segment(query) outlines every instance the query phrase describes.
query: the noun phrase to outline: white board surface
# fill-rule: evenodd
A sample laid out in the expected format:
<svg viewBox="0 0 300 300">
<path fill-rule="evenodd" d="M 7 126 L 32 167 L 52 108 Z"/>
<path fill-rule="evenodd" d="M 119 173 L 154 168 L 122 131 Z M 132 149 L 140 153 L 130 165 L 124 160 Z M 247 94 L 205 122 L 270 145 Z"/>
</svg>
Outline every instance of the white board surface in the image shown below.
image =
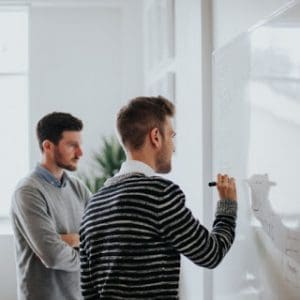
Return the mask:
<svg viewBox="0 0 300 300">
<path fill-rule="evenodd" d="M 214 272 L 214 300 L 292 300 L 300 298 L 300 144 L 300 3 L 295 3 L 263 24 L 244 34 L 214 54 L 214 81 L 213 124 L 213 173 L 224 172 L 237 178 L 239 202 L 238 222 L 236 239 L 233 247 L 223 263 Z"/>
</svg>

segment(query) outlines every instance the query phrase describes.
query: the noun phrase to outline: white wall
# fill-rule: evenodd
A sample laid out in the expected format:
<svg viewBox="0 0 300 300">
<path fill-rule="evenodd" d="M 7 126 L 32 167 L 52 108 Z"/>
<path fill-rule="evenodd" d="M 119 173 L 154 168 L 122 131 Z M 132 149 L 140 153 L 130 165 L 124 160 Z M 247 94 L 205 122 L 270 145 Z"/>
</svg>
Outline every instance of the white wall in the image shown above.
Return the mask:
<svg viewBox="0 0 300 300">
<path fill-rule="evenodd" d="M 30 106 L 31 166 L 34 166 L 39 158 L 39 153 L 34 132 L 37 121 L 45 114 L 54 111 L 63 111 L 70 112 L 82 119 L 85 127 L 83 131 L 85 156 L 81 161 L 81 165 L 85 164 L 92 149 L 97 149 L 100 143 L 100 136 L 114 134 L 114 121 L 116 112 L 125 97 L 130 97 L 141 93 L 142 75 L 142 50 L 140 46 L 141 28 L 138 23 L 140 18 L 138 1 L 130 1 L 125 5 L 117 7 L 87 6 L 78 6 L 74 5 L 64 6 L 35 6 L 31 9 L 30 24 Z"/>
<path fill-rule="evenodd" d="M 121 30 L 122 40 L 121 53 L 123 58 L 122 61 L 122 79 L 121 83 L 122 97 L 121 102 L 126 102 L 132 98 L 142 95 L 144 82 L 143 61 L 143 31 L 142 6 L 143 4 L 141 0 L 123 0 L 122 13 L 122 32 Z"/>
</svg>

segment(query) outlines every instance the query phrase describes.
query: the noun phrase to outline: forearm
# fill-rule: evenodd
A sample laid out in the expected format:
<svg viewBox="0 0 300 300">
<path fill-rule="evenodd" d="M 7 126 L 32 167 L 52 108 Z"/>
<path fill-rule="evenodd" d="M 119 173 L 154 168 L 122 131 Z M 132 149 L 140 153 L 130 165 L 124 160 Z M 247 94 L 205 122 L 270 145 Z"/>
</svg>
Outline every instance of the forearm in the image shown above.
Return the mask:
<svg viewBox="0 0 300 300">
<path fill-rule="evenodd" d="M 19 230 L 28 245 L 31 249 L 40 259 L 46 268 L 62 270 L 71 272 L 79 270 L 79 256 L 76 250 L 75 250 L 64 242 L 59 237 L 51 237 L 49 240 L 46 236 L 39 238 L 35 238 L 35 234 L 31 235 L 20 227 Z"/>
<path fill-rule="evenodd" d="M 64 271 L 71 272 L 78 271 L 79 269 L 80 262 L 79 261 L 79 255 L 77 250 L 64 243 L 63 244 L 57 243 L 57 245 L 53 245 L 43 252 L 42 257 L 41 255 L 41 260 L 46 267 L 50 269 L 62 270 Z"/>
<path fill-rule="evenodd" d="M 196 264 L 210 269 L 214 268 L 222 261 L 224 257 L 228 252 L 232 245 L 235 237 L 236 218 L 237 202 L 228 200 L 223 200 L 218 202 L 215 221 L 214 221 L 212 229 L 210 233 L 205 227 L 202 227 L 203 236 L 201 240 L 195 241 L 195 247 L 194 254 L 192 259 Z M 203 244 L 200 246 L 198 245 Z"/>
<path fill-rule="evenodd" d="M 237 201 L 225 200 L 219 201 L 214 224 L 212 231 L 210 232 L 194 217 L 189 209 L 185 207 L 183 194 L 176 186 L 169 188 L 169 197 L 164 201 L 169 204 L 160 210 L 162 211 L 159 222 L 162 234 L 167 241 L 180 253 L 187 257 L 197 265 L 209 268 L 214 268 L 220 262 L 231 246 L 234 239 L 236 222 Z"/>
<path fill-rule="evenodd" d="M 220 200 L 217 205 L 216 216 L 211 233 L 211 237 L 213 238 L 215 245 L 215 258 L 213 262 L 207 267 L 212 268 L 216 267 L 220 263 L 224 257 L 228 252 L 232 245 L 235 237 L 235 232 L 237 213 L 237 202 L 229 200 Z"/>
</svg>

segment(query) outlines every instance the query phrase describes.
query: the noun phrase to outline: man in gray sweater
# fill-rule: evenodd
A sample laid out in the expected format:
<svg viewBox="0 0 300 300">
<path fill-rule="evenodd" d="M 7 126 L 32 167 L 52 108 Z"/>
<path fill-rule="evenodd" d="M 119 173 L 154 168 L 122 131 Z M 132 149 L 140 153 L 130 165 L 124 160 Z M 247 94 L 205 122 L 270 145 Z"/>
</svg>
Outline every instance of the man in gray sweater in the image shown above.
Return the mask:
<svg viewBox="0 0 300 300">
<path fill-rule="evenodd" d="M 18 294 L 20 300 L 76 300 L 81 299 L 80 294 L 79 255 L 78 251 L 79 243 L 79 227 L 84 208 L 90 195 L 86 187 L 77 179 L 67 174 L 64 170 L 72 171 L 76 170 L 78 161 L 82 155 L 81 142 L 81 131 L 83 127 L 82 121 L 69 114 L 55 112 L 45 116 L 37 124 L 37 135 L 42 155 L 42 160 L 31 173 L 18 184 L 13 196 L 11 210 L 11 217 L 15 238 L 18 284 Z"/>
</svg>

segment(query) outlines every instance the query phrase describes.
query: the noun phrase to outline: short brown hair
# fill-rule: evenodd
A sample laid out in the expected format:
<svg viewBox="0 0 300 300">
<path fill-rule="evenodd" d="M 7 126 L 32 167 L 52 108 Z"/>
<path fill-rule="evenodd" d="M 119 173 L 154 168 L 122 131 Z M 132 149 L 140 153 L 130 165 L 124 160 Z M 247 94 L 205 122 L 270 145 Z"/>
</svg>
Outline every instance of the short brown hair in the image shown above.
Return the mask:
<svg viewBox="0 0 300 300">
<path fill-rule="evenodd" d="M 157 97 L 138 97 L 133 99 L 119 111 L 117 118 L 117 128 L 122 142 L 125 147 L 136 150 L 140 149 L 144 143 L 147 133 L 152 129 L 157 127 L 163 135 L 163 125 L 167 116 L 173 117 L 175 113 L 175 108 L 174 104 L 162 96 Z"/>
<path fill-rule="evenodd" d="M 49 140 L 57 145 L 62 137 L 63 131 L 81 131 L 83 127 L 83 124 L 81 120 L 75 117 L 68 113 L 60 112 L 54 112 L 48 114 L 41 119 L 39 121 L 36 128 L 36 132 L 40 148 L 43 152 L 42 144 L 44 140 Z"/>
</svg>

